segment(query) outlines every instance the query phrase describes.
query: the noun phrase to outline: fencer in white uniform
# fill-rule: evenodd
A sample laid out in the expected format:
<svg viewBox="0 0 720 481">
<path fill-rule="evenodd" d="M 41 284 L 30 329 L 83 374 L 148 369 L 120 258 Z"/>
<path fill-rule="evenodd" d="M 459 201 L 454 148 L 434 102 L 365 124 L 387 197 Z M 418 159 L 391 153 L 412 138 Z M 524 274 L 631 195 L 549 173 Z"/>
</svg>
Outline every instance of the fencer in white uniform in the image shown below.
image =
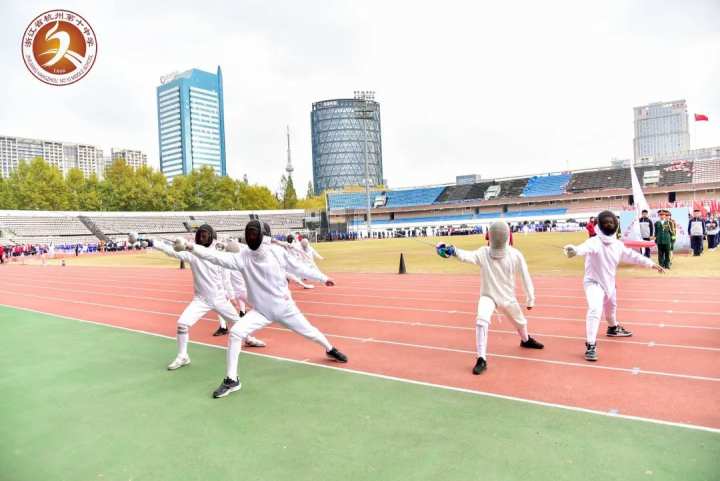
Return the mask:
<svg viewBox="0 0 720 481">
<path fill-rule="evenodd" d="M 611 211 L 603 211 L 598 216 L 598 223 L 599 229 L 596 236 L 589 238 L 579 246 L 567 245 L 563 249 L 567 257 L 573 257 L 577 255 L 585 257 L 585 270 L 583 282 L 588 306 L 586 317 L 586 345 L 585 360 L 594 361 L 598 359 L 596 343 L 601 316 L 604 312 L 606 320 L 609 324 L 606 335 L 610 337 L 628 337 L 633 334 L 622 327 L 616 317 L 617 304 L 616 295 L 616 273 L 618 265 L 622 262 L 639 265 L 654 269 L 661 273 L 665 270 L 648 258 L 629 248 L 616 238 L 616 233 L 619 225 L 617 217 Z"/>
<path fill-rule="evenodd" d="M 300 245 L 302 250 L 308 258 L 308 262 L 313 263 L 311 264 L 316 266 L 315 259 L 323 260 L 324 259 L 310 244 L 307 238 L 303 238 L 300 242 Z"/>
<path fill-rule="evenodd" d="M 275 321 L 279 322 L 295 332 L 323 346 L 327 356 L 338 362 L 347 362 L 347 357 L 335 348 L 319 330 L 311 324 L 300 311 L 292 298 L 285 275 L 286 267 L 282 262 L 283 256 L 273 252 L 272 244 L 263 241 L 263 227 L 259 221 L 253 220 L 247 224 L 245 231 L 245 240 L 249 248 L 236 253 L 221 252 L 198 245 L 183 245 L 184 239 L 179 239 L 175 246 L 176 250 L 188 250 L 197 258 L 206 260 L 220 267 L 236 270 L 242 273 L 247 287 L 249 303 L 254 307 L 238 322 L 231 329 L 227 354 L 227 363 L 226 376 L 221 385 L 214 391 L 213 396 L 218 398 L 240 389 L 241 385 L 238 376 L 238 360 L 244 338 L 253 332 Z M 303 276 L 322 282 L 329 286 L 335 285 L 331 279 L 315 270 L 299 265 L 297 267 Z"/>
<path fill-rule="evenodd" d="M 276 246 L 281 245 L 287 249 L 287 252 L 293 255 L 301 261 L 305 263 L 308 259 L 308 256 L 304 252 L 292 234 L 288 234 L 285 243 L 280 242 L 272 242 Z M 304 282 L 303 279 L 307 279 L 297 273 L 291 266 L 287 272 L 287 280 L 295 283 L 306 289 L 313 289 L 314 285 Z M 264 228 L 267 232 L 264 233 L 265 236 L 270 236 L 269 232 L 269 224 L 264 223 Z"/>
<path fill-rule="evenodd" d="M 191 363 L 187 350 L 190 328 L 209 311 L 214 310 L 218 315 L 220 326 L 216 334 L 223 330 L 227 333 L 226 319 L 236 323 L 242 319 L 228 299 L 228 293 L 231 289 L 221 267 L 203 260 L 187 252 L 177 252 L 173 247 L 158 239 L 153 239 L 153 247 L 169 256 L 176 258 L 189 264 L 192 270 L 194 294 L 193 299 L 183 312 L 177 322 L 177 344 L 178 350 L 176 358 L 168 365 L 168 370 L 175 370 Z M 205 224 L 199 227 L 195 234 L 196 243 L 214 251 L 215 233 L 211 226 Z"/>
<path fill-rule="evenodd" d="M 534 287 L 524 257 L 520 251 L 509 245 L 509 226 L 504 222 L 496 222 L 489 227 L 489 246 L 483 246 L 473 252 L 453 247 L 452 245 L 438 244 L 437 251 L 442 258 L 454 256 L 461 261 L 481 266 L 482 286 L 477 312 L 476 325 L 477 360 L 472 374 L 480 374 L 487 369 L 487 343 L 489 327 L 493 312 L 497 310 L 513 323 L 521 338 L 521 348 L 542 349 L 543 345 L 528 334 L 527 321 L 515 294 L 515 278 L 519 273 L 526 295 L 526 306 L 529 311 L 535 304 Z"/>
</svg>

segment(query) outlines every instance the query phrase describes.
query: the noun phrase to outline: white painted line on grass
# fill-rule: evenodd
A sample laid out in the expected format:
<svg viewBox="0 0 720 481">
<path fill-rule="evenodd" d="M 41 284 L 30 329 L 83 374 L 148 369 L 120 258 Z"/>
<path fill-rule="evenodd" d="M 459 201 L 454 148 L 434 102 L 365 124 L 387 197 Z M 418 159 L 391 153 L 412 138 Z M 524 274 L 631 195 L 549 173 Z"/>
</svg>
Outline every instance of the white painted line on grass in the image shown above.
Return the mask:
<svg viewBox="0 0 720 481">
<path fill-rule="evenodd" d="M 657 419 L 619 414 L 617 409 L 613 410 L 616 414 L 579 407 L 540 401 L 476 390 L 436 384 L 374 373 L 292 359 L 282 357 L 243 350 L 241 354 L 263 357 L 298 364 L 356 374 L 375 378 L 462 393 L 477 395 L 535 405 L 603 416 L 607 417 L 611 416 L 633 421 L 637 421 L 666 426 L 683 428 L 714 433 L 720 433 L 720 429 L 706 426 L 674 422 Z M 73 317 L 48 313 L 32 309 L 0 304 L 9 308 L 91 324 L 108 328 L 149 335 L 170 340 L 175 342 L 175 337 L 134 329 L 111 325 L 99 322 L 86 320 Z M 208 347 L 225 350 L 225 347 L 196 341 L 190 341 L 191 343 Z"/>
</svg>

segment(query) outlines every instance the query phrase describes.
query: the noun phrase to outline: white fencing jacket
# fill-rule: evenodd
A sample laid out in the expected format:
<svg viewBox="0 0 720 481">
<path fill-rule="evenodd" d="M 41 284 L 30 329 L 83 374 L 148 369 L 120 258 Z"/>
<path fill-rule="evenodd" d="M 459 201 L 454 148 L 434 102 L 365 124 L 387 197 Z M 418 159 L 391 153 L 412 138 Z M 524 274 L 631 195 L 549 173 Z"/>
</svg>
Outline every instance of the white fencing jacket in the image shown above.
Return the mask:
<svg viewBox="0 0 720 481">
<path fill-rule="evenodd" d="M 220 252 L 211 248 L 195 245 L 192 250 L 193 256 L 223 268 L 235 270 L 241 272 L 245 280 L 250 304 L 262 314 L 269 318 L 276 317 L 280 314 L 286 313 L 289 307 L 297 310 L 291 295 L 286 278 L 287 260 L 293 258 L 286 253 L 282 253 L 268 244 L 264 243 L 256 250 L 244 249 L 237 253 Z M 317 270 L 298 263 L 296 268 L 303 277 L 325 283 L 329 278 Z M 283 247 L 278 248 L 284 252 Z"/>
<path fill-rule="evenodd" d="M 186 251 L 176 252 L 171 245 L 161 240 L 153 239 L 153 247 L 169 256 L 183 261 L 189 264 L 192 272 L 194 293 L 195 297 L 210 301 L 221 296 L 226 297 L 229 292 L 233 292 L 227 277 L 223 272 L 223 269 L 199 258 Z M 213 243 L 208 250 L 216 251 Z"/>
<path fill-rule="evenodd" d="M 307 256 L 300 247 L 299 249 L 290 244 L 282 242 L 264 241 L 264 245 L 270 247 L 271 251 L 276 257 L 278 261 L 288 273 L 300 279 L 309 279 L 314 280 L 321 279 L 324 275 L 318 269 L 316 265 L 312 262 L 312 258 Z M 309 277 L 305 274 L 309 271 L 313 271 L 313 275 Z"/>
<path fill-rule="evenodd" d="M 307 248 L 303 247 L 301 243 L 301 251 L 303 252 L 309 257 L 310 261 L 314 263 L 314 258 L 321 259 L 325 259 L 309 244 L 308 243 Z"/>
<path fill-rule="evenodd" d="M 520 274 L 527 300 L 527 307 L 533 307 L 535 303 L 534 287 L 524 257 L 520 251 L 511 246 L 506 246 L 506 253 L 504 257 L 496 259 L 490 256 L 490 249 L 487 245 L 473 251 L 468 251 L 456 248 L 455 250 L 457 258 L 461 261 L 475 264 L 480 266 L 482 279 L 481 296 L 489 297 L 498 305 L 502 306 L 517 303 L 515 291 L 515 275 Z"/>
<path fill-rule="evenodd" d="M 599 284 L 609 297 L 615 293 L 615 282 L 617 266 L 622 262 L 650 267 L 654 267 L 654 262 L 632 249 L 628 248 L 619 240 L 612 236 L 607 236 L 599 231 L 596 236 L 588 239 L 580 245 L 575 247 L 576 255 L 585 256 L 585 267 L 584 282 L 593 282 Z"/>
</svg>

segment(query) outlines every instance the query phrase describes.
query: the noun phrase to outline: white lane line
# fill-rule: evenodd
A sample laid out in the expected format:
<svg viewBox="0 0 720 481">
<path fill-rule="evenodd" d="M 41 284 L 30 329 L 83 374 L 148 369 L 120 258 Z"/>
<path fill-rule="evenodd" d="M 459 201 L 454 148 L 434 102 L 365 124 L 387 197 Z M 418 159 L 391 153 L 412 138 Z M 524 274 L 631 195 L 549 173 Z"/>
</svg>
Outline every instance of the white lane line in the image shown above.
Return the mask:
<svg viewBox="0 0 720 481">
<path fill-rule="evenodd" d="M 338 319 L 358 320 L 362 321 L 402 325 L 417 326 L 442 329 L 454 329 L 474 331 L 475 327 L 456 326 L 415 321 L 404 321 L 374 318 L 370 317 L 345 316 L 337 314 L 327 314 L 304 312 L 309 316 L 328 317 Z M 102 291 L 92 291 L 84 288 L 83 293 L 95 293 L 104 296 L 132 299 L 138 299 L 187 305 L 188 300 L 180 300 L 157 297 L 143 296 L 134 296 Z M 720 348 L 679 344 L 658 343 L 657 345 L 663 347 L 685 349 L 694 349 L 706 351 L 720 351 Z M 567 336 L 558 334 L 544 333 L 540 336 L 562 339 L 571 339 L 584 340 L 585 338 L 577 336 Z M 641 341 L 624 340 L 622 344 L 634 344 L 655 346 L 654 342 L 648 343 Z M 624 324 L 631 325 L 642 325 L 648 327 L 665 327 L 650 323 L 639 323 L 630 321 Z M 27 284 L 7 283 L 8 287 L 38 287 Z M 563 319 L 584 324 L 585 320 L 559 318 L 543 318 L 552 320 Z M 49 287 L 45 286 L 44 289 L 66 292 L 68 288 Z M 491 329 L 491 332 L 517 334 L 513 331 L 505 331 L 498 329 Z M 673 326 L 673 327 L 696 328 L 704 329 L 704 326 Z M 531 319 L 542 318 L 538 316 L 527 316 Z M 720 329 L 720 327 L 716 328 L 710 327 L 709 329 Z M 4 284 L 0 280 L 0 285 Z"/>
<path fill-rule="evenodd" d="M 401 296 L 400 300 L 408 300 L 429 303 L 441 302 L 477 305 L 477 300 L 465 298 L 461 299 L 456 299 L 444 297 L 440 298 L 416 297 Z M 568 304 L 552 304 L 541 302 L 536 306 L 540 308 L 551 308 L 577 310 L 583 312 L 587 310 L 583 296 L 581 303 L 575 302 Z M 336 285 L 332 290 L 333 297 L 342 297 L 353 298 L 388 299 L 388 294 L 382 295 L 348 294 L 337 293 L 339 289 Z M 622 306 L 619 300 L 618 311 L 646 312 L 653 313 L 667 313 L 672 314 L 674 310 L 626 307 Z M 683 311 L 684 314 L 705 315 L 720 318 L 720 312 L 694 311 Z M 305 292 L 306 296 L 311 298 L 325 295 L 324 291 L 316 291 L 312 292 Z M 540 300 L 545 297 L 556 297 L 564 299 L 570 298 L 568 296 L 539 296 Z M 518 296 L 518 300 L 524 300 L 524 296 Z"/>
<path fill-rule="evenodd" d="M 550 359 L 532 358 L 502 354 L 491 354 L 488 356 L 529 362 L 533 362 L 590 369 L 598 369 L 622 372 L 631 372 L 632 370 L 628 368 L 554 360 Z M 19 296 L 58 301 L 83 305 L 88 305 L 112 309 L 116 309 L 160 315 L 176 317 L 176 314 L 159 311 L 149 311 L 144 309 L 98 303 L 40 296 L 32 294 L 15 293 Z M 375 344 L 384 344 L 431 350 L 476 355 L 475 351 L 410 343 L 388 340 L 376 339 L 367 342 Z M 702 381 L 720 382 L 720 378 L 687 374 L 672 373 L 659 371 L 642 371 L 645 374 Z M 325 332 L 325 336 L 358 341 L 362 341 L 368 338 L 329 333 Z M 287 328 L 265 327 L 266 329 L 290 332 Z"/>
<path fill-rule="evenodd" d="M 304 299 L 303 296 L 295 296 L 296 302 L 313 303 L 329 305 L 376 308 L 387 308 L 397 310 L 413 310 L 423 312 L 437 312 L 449 314 L 475 315 L 475 311 L 467 311 L 432 309 L 414 307 L 375 305 L 347 303 L 341 303 L 322 301 L 315 301 Z M 122 286 L 120 288 L 130 289 L 144 292 L 151 291 L 164 292 L 178 294 L 191 294 L 192 289 L 188 289 L 189 292 L 176 289 L 166 289 L 139 287 Z M 583 319 L 552 316 L 528 315 L 528 319 L 537 319 L 560 320 L 575 322 L 585 322 Z M 720 326 L 697 326 L 674 324 L 667 324 L 668 327 L 716 330 L 720 330 Z M 105 291 L 91 291 L 85 288 L 83 292 L 95 292 L 99 294 L 108 295 L 123 296 L 129 298 L 137 298 L 142 296 L 137 296 L 118 294 Z M 23 286 L 35 288 L 41 287 L 38 283 L 28 284 L 21 284 L 15 281 L 13 282 L 7 281 L 7 287 L 18 286 Z M 630 325 L 659 326 L 658 324 L 650 323 L 646 323 L 639 321 L 627 320 L 623 323 Z M 67 291 L 67 283 L 61 282 L 45 281 L 63 286 L 62 291 Z M 171 302 L 186 302 L 175 300 Z M 666 327 L 663 324 L 658 327 Z M 584 307 L 579 310 L 584 311 Z M 150 296 L 145 298 L 152 299 Z M 50 287 L 44 286 L 49 289 Z"/>
<path fill-rule="evenodd" d="M 476 311 L 467 311 L 435 309 L 407 306 L 373 305 L 366 304 L 344 303 L 321 301 L 312 301 L 298 298 L 294 298 L 297 304 L 315 304 L 331 306 L 338 306 L 358 308 L 371 308 L 387 310 L 416 311 L 449 314 L 458 314 L 472 316 L 476 315 Z M 525 315 L 529 319 L 542 319 L 561 320 L 585 323 L 585 319 L 572 318 L 553 316 Z M 696 328 L 714 330 L 720 330 L 720 326 L 688 326 L 673 324 L 664 324 L 660 327 L 681 327 Z M 643 323 L 637 321 L 625 320 L 622 324 L 632 324 L 643 325 Z M 649 324 L 645 323 L 645 325 L 657 325 L 655 324 Z"/>
<path fill-rule="evenodd" d="M 423 292 L 437 294 L 438 289 L 426 289 L 411 287 L 403 289 L 388 287 L 380 282 L 381 287 L 368 287 L 364 284 L 342 283 L 335 286 L 334 290 L 348 289 L 353 291 L 360 290 L 367 290 L 387 295 L 388 291 L 412 292 L 417 293 Z M 568 288 L 544 287 L 536 282 L 536 292 L 545 290 L 552 292 L 562 291 L 561 295 L 544 294 L 538 297 L 556 297 L 562 299 L 576 299 L 584 301 L 585 295 L 573 296 L 568 295 Z M 176 279 L 167 279 L 172 276 L 158 277 L 150 276 L 152 280 L 157 280 L 159 285 L 166 286 L 174 281 L 178 287 L 192 288 L 192 279 L 187 277 L 178 283 Z M 618 300 L 620 304 L 636 302 L 639 294 L 627 288 L 618 289 L 619 296 Z M 136 282 L 140 279 L 145 280 L 149 278 L 146 274 L 129 277 L 115 277 L 102 273 L 103 280 L 124 280 Z M 97 281 L 99 276 L 83 277 L 64 275 L 62 280 Z M 651 298 L 641 295 L 643 302 L 669 302 L 668 298 Z M 448 298 L 429 298 L 425 297 L 418 300 L 434 300 L 441 301 L 445 299 L 462 302 L 473 302 L 466 299 Z M 715 301 L 702 299 L 691 302 L 695 304 L 720 304 L 720 301 Z M 465 293 L 475 295 L 479 293 L 480 286 L 478 282 L 477 289 L 470 291 L 460 291 L 454 290 L 455 293 Z M 646 292 L 645 294 L 657 294 L 657 288 Z M 634 294 L 627 299 L 621 294 Z M 705 312 L 709 315 L 716 315 L 716 312 Z M 577 293 L 583 293 L 582 289 L 578 289 Z M 675 298 L 672 302 L 680 302 Z M 26 279 L 32 282 L 36 279 Z M 125 288 L 131 286 L 121 286 Z M 438 282 L 443 281 L 439 278 Z M 567 279 L 576 279 L 572 277 Z"/>
<path fill-rule="evenodd" d="M 468 394 L 477 395 L 535 405 L 603 416 L 607 417 L 612 415 L 607 412 L 574 406 L 546 402 L 476 390 L 436 384 L 346 368 L 324 364 L 320 364 L 262 353 L 243 350 L 241 354 L 268 358 L 287 362 L 360 375 L 397 382 Z M 5 305 L 10 308 L 55 317 L 66 319 L 99 326 L 158 337 L 175 342 L 175 338 L 170 336 L 93 321 L 62 315 L 48 313 L 32 309 Z M 720 428 L 692 424 L 680 423 L 645 417 L 618 414 L 619 410 L 615 409 L 612 416 L 628 420 L 716 433 L 720 433 Z M 192 344 L 201 345 L 212 348 L 225 350 L 227 347 L 190 340 Z"/>
</svg>

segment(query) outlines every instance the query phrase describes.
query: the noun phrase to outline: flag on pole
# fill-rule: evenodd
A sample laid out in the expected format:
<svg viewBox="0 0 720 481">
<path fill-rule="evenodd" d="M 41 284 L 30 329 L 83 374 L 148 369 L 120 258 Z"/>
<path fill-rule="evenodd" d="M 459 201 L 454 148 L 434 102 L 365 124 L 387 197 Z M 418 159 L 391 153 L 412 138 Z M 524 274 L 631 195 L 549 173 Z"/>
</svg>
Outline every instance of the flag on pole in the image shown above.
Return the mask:
<svg viewBox="0 0 720 481">
<path fill-rule="evenodd" d="M 624 234 L 624 239 L 635 241 L 642 241 L 643 239 L 640 231 L 639 220 L 642 210 L 649 210 L 649 206 L 647 202 L 638 179 L 634 166 L 634 162 L 631 157 L 630 164 L 630 169 L 632 190 L 635 212 L 635 218 L 630 227 L 629 232 Z"/>
<path fill-rule="evenodd" d="M 695 113 L 694 116 L 694 118 L 696 122 L 701 121 L 709 121 L 709 117 L 708 116 L 703 114 L 699 114 Z"/>
</svg>

